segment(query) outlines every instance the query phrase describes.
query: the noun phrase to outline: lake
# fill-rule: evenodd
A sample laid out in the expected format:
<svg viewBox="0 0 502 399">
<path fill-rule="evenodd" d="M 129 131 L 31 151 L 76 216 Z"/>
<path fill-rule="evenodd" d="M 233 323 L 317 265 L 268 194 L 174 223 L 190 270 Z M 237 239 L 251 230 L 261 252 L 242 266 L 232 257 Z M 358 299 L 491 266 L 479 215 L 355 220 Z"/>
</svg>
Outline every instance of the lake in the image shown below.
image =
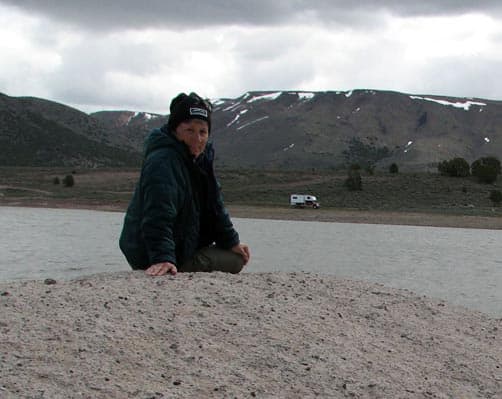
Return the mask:
<svg viewBox="0 0 502 399">
<path fill-rule="evenodd" d="M 496 317 L 502 317 L 502 231 L 495 230 L 403 226 L 270 220 L 233 218 L 242 240 L 251 246 L 252 260 L 245 272 L 301 271 L 339 276 L 338 277 L 378 282 L 392 287 L 409 289 L 417 293 L 447 300 L 452 303 L 482 311 Z M 0 281 L 53 278 L 66 279 L 108 271 L 130 270 L 117 245 L 123 218 L 123 213 L 82 210 L 0 207 L 0 222 L 2 237 L 0 241 Z"/>
</svg>

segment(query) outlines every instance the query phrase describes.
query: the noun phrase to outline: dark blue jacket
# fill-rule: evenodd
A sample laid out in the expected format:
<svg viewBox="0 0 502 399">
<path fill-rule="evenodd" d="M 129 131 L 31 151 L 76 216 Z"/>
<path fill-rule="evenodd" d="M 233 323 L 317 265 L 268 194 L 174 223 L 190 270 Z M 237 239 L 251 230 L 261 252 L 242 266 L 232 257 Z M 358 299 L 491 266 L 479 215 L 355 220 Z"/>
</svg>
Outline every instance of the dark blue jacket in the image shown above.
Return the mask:
<svg viewBox="0 0 502 399">
<path fill-rule="evenodd" d="M 145 269 L 154 263 L 169 262 L 179 266 L 192 257 L 197 249 L 214 243 L 219 247 L 228 249 L 239 243 L 239 237 L 224 206 L 219 186 L 213 170 L 214 151 L 209 142 L 203 154 L 195 160 L 184 143 L 178 141 L 173 134 L 163 128 L 153 130 L 145 141 L 145 156 L 139 180 L 124 219 L 124 223 L 119 242 L 120 248 L 133 269 Z"/>
</svg>

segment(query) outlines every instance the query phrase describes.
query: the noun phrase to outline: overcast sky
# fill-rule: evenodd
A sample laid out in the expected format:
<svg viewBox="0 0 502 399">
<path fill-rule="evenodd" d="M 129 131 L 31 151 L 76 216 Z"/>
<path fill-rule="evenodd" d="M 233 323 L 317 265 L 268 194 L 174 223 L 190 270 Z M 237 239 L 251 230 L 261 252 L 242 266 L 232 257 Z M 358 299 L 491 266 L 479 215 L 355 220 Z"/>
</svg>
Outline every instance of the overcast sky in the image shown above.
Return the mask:
<svg viewBox="0 0 502 399">
<path fill-rule="evenodd" d="M 13 96 L 35 96 L 61 102 L 87 112 L 108 109 L 124 109 L 167 114 L 170 99 L 181 91 L 195 91 L 208 98 L 235 97 L 252 90 L 296 90 L 311 91 L 365 89 L 392 90 L 416 94 L 432 94 L 502 100 L 502 2 L 477 0 L 392 0 L 351 2 L 344 0 L 180 0 L 112 0 L 0 0 L 0 92 Z"/>
</svg>

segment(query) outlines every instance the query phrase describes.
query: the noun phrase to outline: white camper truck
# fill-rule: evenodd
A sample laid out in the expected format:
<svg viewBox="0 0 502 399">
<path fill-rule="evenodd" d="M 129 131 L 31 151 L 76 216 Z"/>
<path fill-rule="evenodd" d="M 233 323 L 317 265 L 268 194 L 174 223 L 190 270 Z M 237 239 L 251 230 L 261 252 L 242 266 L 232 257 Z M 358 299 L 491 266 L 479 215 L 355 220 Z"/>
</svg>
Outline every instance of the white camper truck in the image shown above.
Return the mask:
<svg viewBox="0 0 502 399">
<path fill-rule="evenodd" d="M 312 207 L 310 208 L 316 209 L 320 207 L 319 202 L 318 204 L 317 199 L 315 196 L 308 194 L 292 194 L 290 197 L 290 205 L 293 207 L 299 208 Z"/>
</svg>

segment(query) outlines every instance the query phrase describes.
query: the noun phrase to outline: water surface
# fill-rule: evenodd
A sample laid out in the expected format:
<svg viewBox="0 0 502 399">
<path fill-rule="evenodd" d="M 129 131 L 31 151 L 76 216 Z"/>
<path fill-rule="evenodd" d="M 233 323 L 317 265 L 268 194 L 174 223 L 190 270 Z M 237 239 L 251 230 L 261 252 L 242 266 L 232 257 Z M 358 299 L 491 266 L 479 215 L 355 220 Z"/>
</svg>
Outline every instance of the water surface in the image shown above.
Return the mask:
<svg viewBox="0 0 502 399">
<path fill-rule="evenodd" d="M 417 293 L 444 299 L 456 304 L 483 311 L 497 317 L 502 317 L 502 231 L 473 229 L 311 222 L 235 218 L 234 222 L 244 242 L 250 245 L 253 259 L 246 272 L 301 271 L 334 275 L 340 277 L 378 282 L 393 287 L 410 289 Z M 0 280 L 39 279 L 49 278 L 66 279 L 107 271 L 130 270 L 118 247 L 118 241 L 123 217 L 122 213 L 59 209 L 0 207 L 0 222 L 2 237 L 0 241 Z"/>
</svg>

